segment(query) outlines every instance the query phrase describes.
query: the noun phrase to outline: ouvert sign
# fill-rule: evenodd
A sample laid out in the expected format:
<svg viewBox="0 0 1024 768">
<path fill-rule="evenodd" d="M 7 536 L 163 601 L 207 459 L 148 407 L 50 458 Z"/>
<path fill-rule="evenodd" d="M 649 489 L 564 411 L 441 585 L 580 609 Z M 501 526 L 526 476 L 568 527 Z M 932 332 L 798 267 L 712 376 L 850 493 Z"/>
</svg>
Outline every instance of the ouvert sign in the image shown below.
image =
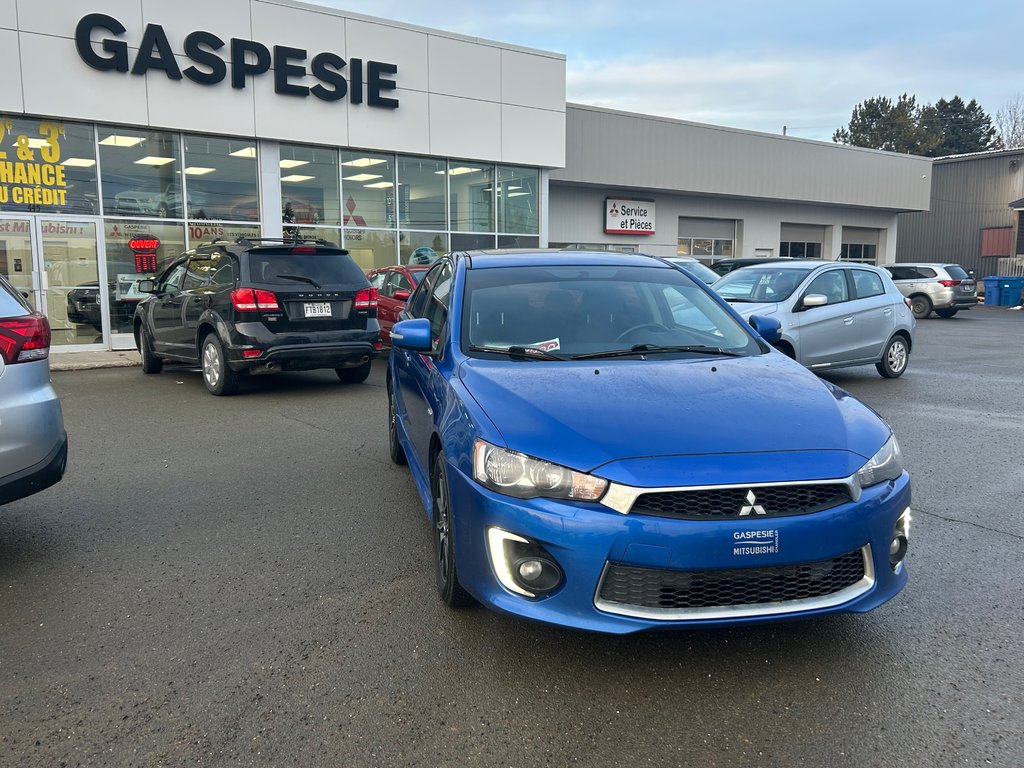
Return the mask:
<svg viewBox="0 0 1024 768">
<path fill-rule="evenodd" d="M 184 55 L 194 63 L 183 69 L 179 66 L 167 35 L 160 24 L 147 24 L 134 59 L 130 60 L 128 41 L 119 38 L 127 32 L 126 27 L 115 18 L 101 13 L 92 13 L 80 18 L 76 28 L 75 37 L 78 54 L 84 62 L 95 69 L 143 76 L 152 71 L 162 71 L 170 80 L 179 81 L 185 78 L 199 85 L 214 86 L 230 77 L 231 87 L 244 90 L 248 76 L 256 77 L 273 70 L 275 92 L 284 95 L 306 97 L 310 95 L 328 102 L 342 100 L 347 96 L 350 103 L 390 109 L 399 108 L 399 99 L 384 95 L 395 90 L 398 84 L 389 77 L 398 73 L 396 64 L 350 57 L 347 61 L 333 52 L 320 52 L 310 58 L 305 49 L 275 45 L 271 49 L 258 41 L 236 38 L 225 41 L 212 33 L 200 30 L 189 33 L 184 40 Z M 318 81 L 316 85 L 309 86 L 295 82 L 308 74 Z M 111 35 L 95 42 L 91 38 L 98 29 Z M 227 60 L 218 52 L 226 48 Z"/>
</svg>

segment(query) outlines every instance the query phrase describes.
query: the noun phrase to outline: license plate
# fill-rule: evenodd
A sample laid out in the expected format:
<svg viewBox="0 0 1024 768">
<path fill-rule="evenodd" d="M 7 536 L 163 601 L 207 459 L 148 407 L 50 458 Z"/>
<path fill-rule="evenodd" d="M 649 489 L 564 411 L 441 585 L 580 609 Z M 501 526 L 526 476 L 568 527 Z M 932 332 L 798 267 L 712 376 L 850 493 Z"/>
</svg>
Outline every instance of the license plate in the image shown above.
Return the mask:
<svg viewBox="0 0 1024 768">
<path fill-rule="evenodd" d="M 329 302 L 323 302 L 319 303 L 304 303 L 304 316 L 308 318 L 311 317 L 332 317 L 331 306 Z"/>
</svg>

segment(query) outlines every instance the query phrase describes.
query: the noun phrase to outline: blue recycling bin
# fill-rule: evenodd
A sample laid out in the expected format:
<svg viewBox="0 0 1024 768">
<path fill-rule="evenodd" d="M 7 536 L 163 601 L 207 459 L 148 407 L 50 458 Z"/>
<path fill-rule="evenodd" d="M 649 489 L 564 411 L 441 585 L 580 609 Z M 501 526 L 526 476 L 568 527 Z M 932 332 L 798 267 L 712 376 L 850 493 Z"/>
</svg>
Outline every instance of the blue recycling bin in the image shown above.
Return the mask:
<svg viewBox="0 0 1024 768">
<path fill-rule="evenodd" d="M 999 284 L 1000 278 L 996 276 L 988 276 L 983 278 L 984 288 L 984 304 L 987 306 L 999 306 L 1000 293 Z"/>
<path fill-rule="evenodd" d="M 1024 277 L 999 277 L 999 305 L 1009 307 L 1021 305 L 1021 295 L 1024 290 Z"/>
</svg>

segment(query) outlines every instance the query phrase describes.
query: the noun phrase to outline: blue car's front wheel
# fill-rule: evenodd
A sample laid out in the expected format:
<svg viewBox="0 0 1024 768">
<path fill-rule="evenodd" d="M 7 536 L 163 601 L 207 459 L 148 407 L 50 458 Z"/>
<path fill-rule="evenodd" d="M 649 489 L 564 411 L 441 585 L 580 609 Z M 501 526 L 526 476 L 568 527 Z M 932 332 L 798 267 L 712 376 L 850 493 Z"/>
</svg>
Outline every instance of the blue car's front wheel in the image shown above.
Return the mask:
<svg viewBox="0 0 1024 768">
<path fill-rule="evenodd" d="M 460 585 L 457 572 L 455 553 L 455 540 L 445 457 L 443 452 L 438 452 L 434 459 L 431 481 L 433 504 L 432 528 L 434 544 L 436 579 L 439 596 L 448 607 L 458 608 L 470 606 L 475 602 L 471 595 Z"/>
</svg>

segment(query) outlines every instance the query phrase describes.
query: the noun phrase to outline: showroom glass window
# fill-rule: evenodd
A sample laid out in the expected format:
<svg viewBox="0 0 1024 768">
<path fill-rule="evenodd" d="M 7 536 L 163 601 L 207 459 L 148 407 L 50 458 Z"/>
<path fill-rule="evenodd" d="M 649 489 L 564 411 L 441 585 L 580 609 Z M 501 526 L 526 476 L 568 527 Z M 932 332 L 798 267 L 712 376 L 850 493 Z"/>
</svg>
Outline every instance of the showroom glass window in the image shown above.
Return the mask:
<svg viewBox="0 0 1024 768">
<path fill-rule="evenodd" d="M 4 172 L 0 177 L 0 211 L 94 215 L 99 213 L 96 177 L 95 138 L 92 126 L 46 119 L 13 118 L 0 112 L 0 162 L 5 163 Z"/>
<path fill-rule="evenodd" d="M 821 259 L 821 243 L 815 242 L 808 242 L 784 241 L 780 243 L 780 250 L 779 255 L 783 257 L 814 259 Z"/>
<path fill-rule="evenodd" d="M 436 231 L 447 229 L 447 218 L 445 201 L 446 183 L 446 161 L 428 158 L 399 156 L 397 160 L 397 178 L 399 186 L 399 227 L 403 229 Z"/>
<path fill-rule="evenodd" d="M 494 232 L 494 167 L 489 165 L 459 161 L 449 161 L 448 177 L 449 181 L 449 205 L 452 230 L 462 232 Z"/>
<path fill-rule="evenodd" d="M 282 201 L 281 219 L 284 224 L 332 226 L 341 227 L 341 204 L 339 178 L 339 155 L 336 149 L 318 147 L 282 144 L 280 150 L 281 197 Z M 338 240 L 341 233 L 335 233 L 333 239 Z"/>
<path fill-rule="evenodd" d="M 394 163 L 394 156 L 346 150 L 341 152 L 342 201 L 342 219 L 345 227 L 395 228 L 397 223 Z"/>
<path fill-rule="evenodd" d="M 131 217 L 164 218 L 184 218 L 181 207 L 182 183 L 179 136 L 175 133 L 119 127 L 98 126 L 99 161 L 103 195 L 103 212 L 108 215 Z"/>
<path fill-rule="evenodd" d="M 255 148 L 250 141 L 191 135 L 184 135 L 184 170 L 188 216 L 189 220 L 260 221 L 258 172 Z M 180 217 L 180 199 L 175 209 Z"/>
<path fill-rule="evenodd" d="M 113 333 L 131 333 L 135 306 L 144 295 L 137 291 L 137 282 L 144 275 L 152 276 L 161 272 L 185 250 L 185 229 L 182 223 L 113 218 L 106 218 L 103 224 L 109 291 L 109 310 L 110 328 Z M 135 251 L 141 244 L 145 244 L 147 248 Z"/>
<path fill-rule="evenodd" d="M 539 173 L 537 169 L 511 166 L 497 166 L 496 173 L 497 228 L 498 233 L 537 235 L 539 231 L 539 197 L 538 193 L 539 181 Z"/>
</svg>

